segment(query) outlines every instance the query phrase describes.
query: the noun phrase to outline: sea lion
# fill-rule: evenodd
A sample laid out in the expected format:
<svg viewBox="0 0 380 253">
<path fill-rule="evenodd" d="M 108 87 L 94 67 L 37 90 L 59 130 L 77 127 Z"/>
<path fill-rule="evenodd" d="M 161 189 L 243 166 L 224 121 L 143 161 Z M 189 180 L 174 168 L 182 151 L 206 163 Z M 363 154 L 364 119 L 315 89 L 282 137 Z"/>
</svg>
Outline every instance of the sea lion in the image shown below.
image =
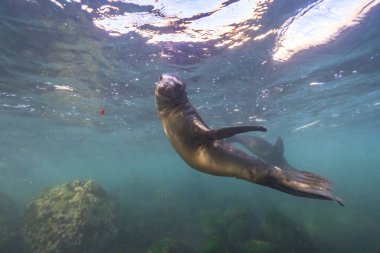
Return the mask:
<svg viewBox="0 0 380 253">
<path fill-rule="evenodd" d="M 259 137 L 245 135 L 243 136 L 234 136 L 228 139 L 229 142 L 233 142 L 238 143 L 242 145 L 259 158 L 263 160 L 268 163 L 278 167 L 284 170 L 297 170 L 290 165 L 283 155 L 284 153 L 284 146 L 282 138 L 278 137 L 274 145 L 271 144 L 265 140 Z"/>
<path fill-rule="evenodd" d="M 177 75 L 170 73 L 160 75 L 160 81 L 156 84 L 155 93 L 156 108 L 165 133 L 173 147 L 185 162 L 192 167 L 202 172 L 218 176 L 233 177 L 276 189 L 291 194 L 304 197 L 337 201 L 339 204 L 343 205 L 342 200 L 333 194 L 329 181 L 322 177 L 312 173 L 295 171 L 286 171 L 247 154 L 239 149 L 235 148 L 226 141 L 222 140 L 236 134 L 251 131 L 266 131 L 265 128 L 258 126 L 241 126 L 216 129 L 212 129 L 207 126 L 189 101 L 187 95 L 185 82 Z"/>
</svg>

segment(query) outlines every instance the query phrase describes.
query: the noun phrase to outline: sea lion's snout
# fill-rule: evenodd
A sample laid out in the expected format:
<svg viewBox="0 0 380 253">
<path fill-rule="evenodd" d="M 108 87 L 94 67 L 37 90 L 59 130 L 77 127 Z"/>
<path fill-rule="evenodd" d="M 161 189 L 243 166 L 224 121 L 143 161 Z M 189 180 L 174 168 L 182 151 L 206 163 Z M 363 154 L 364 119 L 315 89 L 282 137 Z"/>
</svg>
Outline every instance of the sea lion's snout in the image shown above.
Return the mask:
<svg viewBox="0 0 380 253">
<path fill-rule="evenodd" d="M 160 75 L 160 80 L 157 85 L 156 88 L 156 92 L 162 95 L 170 98 L 175 99 L 181 96 L 185 93 L 186 89 L 186 86 L 183 80 L 177 75 L 173 73 L 167 73 Z"/>
<path fill-rule="evenodd" d="M 176 80 L 176 82 L 180 83 L 184 83 L 183 79 L 181 77 L 174 73 L 163 73 L 165 74 L 161 74 L 160 77 L 160 81 L 162 81 L 164 79 L 171 79 Z"/>
</svg>

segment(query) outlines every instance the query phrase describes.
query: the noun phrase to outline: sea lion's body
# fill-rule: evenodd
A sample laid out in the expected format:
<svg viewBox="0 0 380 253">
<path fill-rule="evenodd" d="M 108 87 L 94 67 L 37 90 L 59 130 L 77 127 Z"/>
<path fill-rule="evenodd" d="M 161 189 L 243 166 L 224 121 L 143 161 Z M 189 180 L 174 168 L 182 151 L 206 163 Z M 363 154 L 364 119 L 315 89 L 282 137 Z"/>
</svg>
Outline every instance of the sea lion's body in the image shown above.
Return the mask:
<svg viewBox="0 0 380 253">
<path fill-rule="evenodd" d="M 183 106 L 177 107 L 169 111 L 163 112 L 159 114 L 165 133 L 173 147 L 186 163 L 198 170 L 210 174 L 220 176 L 240 177 L 248 171 L 243 168 L 248 167 L 252 167 L 257 165 L 262 166 L 266 165 L 259 160 L 255 160 L 246 155 L 242 152 L 234 148 L 226 142 L 221 140 L 205 139 L 202 135 L 198 135 L 195 128 L 206 129 L 208 128 L 202 121 L 195 109 L 188 101 Z M 249 174 L 243 176 L 248 180 Z M 220 170 L 224 167 L 227 169 Z M 254 164 L 255 161 L 259 164 Z"/>
<path fill-rule="evenodd" d="M 228 139 L 229 142 L 234 142 L 238 143 L 242 145 L 259 158 L 270 164 L 271 164 L 284 170 L 297 170 L 290 165 L 284 156 L 284 145 L 281 137 L 278 137 L 274 145 L 259 137 L 244 135 L 242 136 L 234 136 Z"/>
<path fill-rule="evenodd" d="M 266 131 L 264 127 L 248 126 L 234 127 L 218 129 L 210 129 L 203 121 L 195 109 L 188 100 L 184 82 L 176 74 L 162 74 L 155 90 L 156 100 L 156 106 L 164 131 L 173 147 L 186 163 L 198 170 L 210 174 L 219 176 L 234 177 L 258 184 L 270 187 L 295 195 L 312 198 L 324 199 L 337 201 L 341 203 L 340 199 L 336 197 L 332 194 L 329 182 L 320 176 L 306 172 L 290 171 L 286 171 L 251 156 L 240 150 L 233 147 L 227 142 L 223 140 L 236 134 L 251 131 Z"/>
</svg>

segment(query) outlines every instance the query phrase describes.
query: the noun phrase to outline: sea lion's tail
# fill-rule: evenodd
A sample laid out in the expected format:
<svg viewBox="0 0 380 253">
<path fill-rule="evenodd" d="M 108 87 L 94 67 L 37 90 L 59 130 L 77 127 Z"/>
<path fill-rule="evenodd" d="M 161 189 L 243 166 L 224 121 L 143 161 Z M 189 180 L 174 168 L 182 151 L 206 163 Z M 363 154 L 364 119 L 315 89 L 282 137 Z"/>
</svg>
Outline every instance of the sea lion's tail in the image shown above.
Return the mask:
<svg viewBox="0 0 380 253">
<path fill-rule="evenodd" d="M 308 172 L 292 170 L 290 171 L 285 171 L 278 168 L 274 167 L 271 172 L 271 177 L 275 183 L 271 183 L 266 186 L 268 186 L 290 194 L 303 197 L 336 201 L 338 203 L 342 206 L 344 206 L 343 200 L 337 196 L 332 193 L 332 186 L 328 179 L 312 173 Z"/>
</svg>

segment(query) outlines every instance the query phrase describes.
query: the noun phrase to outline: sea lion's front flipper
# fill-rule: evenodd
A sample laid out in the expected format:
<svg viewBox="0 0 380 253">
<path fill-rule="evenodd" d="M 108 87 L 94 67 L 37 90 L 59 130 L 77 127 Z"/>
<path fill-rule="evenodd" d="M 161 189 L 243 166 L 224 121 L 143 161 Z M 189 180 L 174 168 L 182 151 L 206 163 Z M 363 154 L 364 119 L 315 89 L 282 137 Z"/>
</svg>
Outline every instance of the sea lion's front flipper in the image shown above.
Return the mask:
<svg viewBox="0 0 380 253">
<path fill-rule="evenodd" d="M 344 206 L 342 199 L 336 196 L 332 193 L 332 188 L 331 184 L 327 179 L 315 174 L 309 172 L 299 171 L 285 171 L 275 167 L 269 172 L 270 180 L 266 180 L 264 184 L 272 188 L 274 188 L 284 192 L 299 196 L 304 197 L 319 199 L 331 200 L 335 201 L 341 205 Z"/>
<path fill-rule="evenodd" d="M 216 129 L 211 129 L 205 134 L 210 138 L 215 140 L 219 140 L 231 137 L 232 136 L 241 133 L 253 131 L 257 131 L 266 132 L 267 130 L 266 128 L 259 126 L 238 126 L 236 127 L 231 127 Z"/>
</svg>

